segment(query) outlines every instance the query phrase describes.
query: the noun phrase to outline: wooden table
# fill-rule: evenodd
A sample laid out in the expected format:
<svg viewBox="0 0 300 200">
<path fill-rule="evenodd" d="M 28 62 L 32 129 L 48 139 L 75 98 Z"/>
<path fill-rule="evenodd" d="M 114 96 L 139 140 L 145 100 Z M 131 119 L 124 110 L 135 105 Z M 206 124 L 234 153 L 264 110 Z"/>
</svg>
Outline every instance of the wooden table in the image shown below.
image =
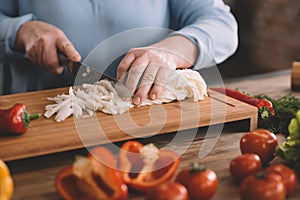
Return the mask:
<svg viewBox="0 0 300 200">
<path fill-rule="evenodd" d="M 243 126 L 245 122 L 240 122 L 230 123 L 226 124 L 220 137 L 207 137 L 204 139 L 208 127 L 198 128 L 196 136 L 191 144 L 182 137 L 181 146 L 169 145 L 168 148 L 172 150 L 189 145 L 189 147 L 181 157 L 181 161 L 180 168 L 188 166 L 192 161 L 197 160 L 214 170 L 217 174 L 219 179 L 219 185 L 217 193 L 213 199 L 218 200 L 229 200 L 239 199 L 239 187 L 234 184 L 230 176 L 228 167 L 231 160 L 240 154 L 239 147 L 239 140 L 246 130 Z M 77 149 L 53 154 L 11 161 L 7 162 L 12 174 L 15 185 L 15 190 L 13 199 L 28 200 L 34 199 L 56 200 L 60 199 L 54 188 L 54 179 L 59 170 L 73 162 L 75 155 L 86 155 L 87 149 Z M 239 88 L 253 94 L 265 93 L 273 97 L 278 97 L 286 94 L 290 92 L 290 71 L 282 71 L 282 72 L 238 79 L 225 81 L 227 87 L 234 88 Z M 145 143 L 152 142 L 161 147 L 168 143 L 175 136 L 171 133 L 159 135 L 139 140 Z M 300 195 L 300 185 L 298 185 L 297 191 L 287 199 L 299 199 Z M 141 195 L 130 193 L 130 199 L 144 199 Z M 207 152 L 208 155 L 200 159 L 199 154 Z M 195 131 L 195 129 L 185 132 L 187 136 Z M 292 93 L 297 96 L 300 96 L 300 93 Z"/>
</svg>

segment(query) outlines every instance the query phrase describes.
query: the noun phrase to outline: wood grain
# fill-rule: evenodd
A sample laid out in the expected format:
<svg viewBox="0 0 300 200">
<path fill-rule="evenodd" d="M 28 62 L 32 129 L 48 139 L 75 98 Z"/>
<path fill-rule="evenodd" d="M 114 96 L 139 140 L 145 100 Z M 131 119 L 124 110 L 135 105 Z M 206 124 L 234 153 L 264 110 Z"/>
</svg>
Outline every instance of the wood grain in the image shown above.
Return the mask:
<svg viewBox="0 0 300 200">
<path fill-rule="evenodd" d="M 241 137 L 245 132 L 240 129 L 245 129 L 244 125 L 248 125 L 247 120 L 237 121 L 239 122 L 226 123 L 224 129 L 219 137 L 213 137 L 214 134 L 207 136 L 207 127 L 199 128 L 197 134 L 192 143 L 188 139 L 189 130 L 186 131 L 179 141 L 180 145 L 171 145 L 170 142 L 174 136 L 173 132 L 137 140 L 145 144 L 148 143 L 154 143 L 160 147 L 164 147 L 168 144 L 168 149 L 172 150 L 188 148 L 181 157 L 180 169 L 189 166 L 193 161 L 198 160 L 203 164 L 216 172 L 219 179 L 219 186 L 216 194 L 211 200 L 239 200 L 239 185 L 234 184 L 229 172 L 229 165 L 232 159 L 240 154 L 239 143 Z M 12 200 L 29 200 L 33 199 L 44 200 L 61 200 L 54 187 L 56 175 L 59 171 L 73 162 L 76 155 L 86 155 L 88 149 L 78 149 L 40 156 L 10 161 L 6 162 L 10 169 L 15 185 L 15 190 Z M 291 92 L 290 85 L 290 71 L 283 74 L 261 75 L 254 77 L 244 77 L 238 80 L 227 82 L 226 86 L 232 88 L 238 88 L 251 94 L 256 94 L 263 93 L 275 98 Z M 289 200 L 299 200 L 300 192 L 300 185 L 299 183 L 296 190 L 292 195 L 287 198 Z M 144 200 L 145 196 L 137 193 L 131 192 L 128 199 L 133 200 Z M 208 154 L 204 157 L 199 158 L 200 152 L 207 152 Z M 300 97 L 300 92 L 291 91 L 293 95 Z M 122 141 L 114 143 L 118 146 L 122 144 Z M 33 128 L 38 121 L 31 124 Z M 0 105 L 4 98 L 0 97 Z M 11 147 L 9 151 L 15 151 Z M 134 116 L 133 120 L 138 120 Z M 229 105 L 227 109 L 232 108 Z M 31 112 L 31 108 L 27 111 Z M 143 115 L 147 115 L 146 111 Z M 205 144 L 213 144 L 212 146 Z M 277 162 L 276 158 L 273 162 Z M 2 146 L 0 148 L 2 153 Z"/>
<path fill-rule="evenodd" d="M 200 163 L 213 170 L 217 173 L 219 184 L 217 191 L 212 200 L 240 200 L 239 190 L 240 186 L 235 184 L 230 174 L 229 167 L 231 160 L 237 156 L 241 155 L 239 148 L 239 142 L 244 132 L 234 133 L 230 132 L 224 133 L 218 138 L 209 138 L 203 139 L 202 130 L 200 130 L 193 143 L 189 144 L 184 138 L 181 142 L 181 146 L 189 146 L 190 148 L 180 157 L 181 161 L 177 174 L 182 169 L 187 167 L 194 161 L 199 161 Z M 74 155 L 86 155 L 86 151 L 78 151 L 74 152 L 66 152 L 29 159 L 10 162 L 10 168 L 16 185 L 13 200 L 35 199 L 56 200 L 61 200 L 61 199 L 56 191 L 54 184 L 55 177 L 61 169 L 71 164 L 72 164 Z M 146 139 L 144 142 L 153 142 L 155 143 L 161 141 L 168 142 L 170 135 L 166 134 Z M 128 199 L 133 200 L 144 200 L 145 196 L 141 194 L 131 191 Z M 298 200 L 300 193 L 300 185 L 298 185 L 297 189 L 292 195 L 287 198 L 290 200 Z M 210 153 L 206 156 L 200 159 L 199 155 L 201 149 Z M 212 146 L 208 146 L 204 144 L 216 140 L 216 144 Z M 172 150 L 178 148 L 178 146 L 169 146 L 168 148 Z M 273 163 L 280 162 L 280 160 L 274 160 Z M 19 168 L 21 164 L 23 167 Z"/>
<path fill-rule="evenodd" d="M 48 119 L 43 116 L 39 119 L 32 121 L 29 127 L 28 132 L 23 135 L 4 137 L 0 137 L 0 158 L 7 161 L 75 149 L 95 145 L 154 135 L 167 133 L 194 128 L 235 121 L 249 119 L 249 126 L 251 130 L 257 128 L 257 108 L 210 90 L 210 95 L 202 101 L 194 102 L 186 101 L 178 102 L 174 102 L 166 104 L 133 108 L 121 115 L 108 115 L 98 111 L 94 116 L 87 118 L 79 118 L 71 117 L 60 123 L 55 122 L 54 117 Z M 59 89 L 47 90 L 17 94 L 2 96 L 0 98 L 0 108 L 7 108 L 18 102 L 25 103 L 28 113 L 44 113 L 44 109 L 46 105 L 51 103 L 45 98 L 68 92 L 68 88 L 61 88 Z"/>
</svg>

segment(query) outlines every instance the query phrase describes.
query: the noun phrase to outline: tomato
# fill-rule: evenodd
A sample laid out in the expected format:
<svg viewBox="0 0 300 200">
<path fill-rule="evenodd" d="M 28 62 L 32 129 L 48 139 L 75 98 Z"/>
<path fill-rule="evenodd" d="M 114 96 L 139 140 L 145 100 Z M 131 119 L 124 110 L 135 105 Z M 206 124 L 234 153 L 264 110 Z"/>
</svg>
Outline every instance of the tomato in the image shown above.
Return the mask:
<svg viewBox="0 0 300 200">
<path fill-rule="evenodd" d="M 176 178 L 176 182 L 178 182 L 185 186 L 187 189 L 189 194 L 189 198 L 192 200 L 207 200 L 212 198 L 216 192 L 217 191 L 218 183 L 218 179 L 216 173 L 210 169 L 199 166 L 194 165 L 192 168 L 186 168 L 181 170 Z"/>
<path fill-rule="evenodd" d="M 251 153 L 247 153 L 233 159 L 230 164 L 230 171 L 231 175 L 236 182 L 239 183 L 245 178 L 250 175 L 257 173 L 261 168 L 261 164 L 262 165 L 260 157 L 256 154 Z"/>
<path fill-rule="evenodd" d="M 149 200 L 188 200 L 188 192 L 186 188 L 186 187 L 179 183 L 167 181 L 152 188 L 147 192 L 147 196 L 146 199 Z"/>
<path fill-rule="evenodd" d="M 295 191 L 296 188 L 298 183 L 297 176 L 294 170 L 290 168 L 285 165 L 281 164 L 273 164 L 265 169 L 266 172 L 271 173 L 275 173 L 281 176 L 281 177 L 286 189 L 286 194 L 287 196 L 291 194 Z"/>
<path fill-rule="evenodd" d="M 240 149 L 242 153 L 242 154 L 249 153 L 254 153 L 260 156 L 263 165 L 267 163 L 273 159 L 274 157 L 276 146 L 278 145 L 278 141 L 276 135 L 273 133 L 267 130 L 261 129 L 256 130 L 245 134 L 241 137 L 240 142 Z"/>
<path fill-rule="evenodd" d="M 278 175 L 274 173 L 263 173 L 261 174 L 251 175 L 245 178 L 242 184 L 240 189 L 241 199 L 244 200 L 253 200 L 257 199 L 262 200 L 284 200 L 285 198 L 285 187 L 283 183 L 282 178 Z"/>
</svg>

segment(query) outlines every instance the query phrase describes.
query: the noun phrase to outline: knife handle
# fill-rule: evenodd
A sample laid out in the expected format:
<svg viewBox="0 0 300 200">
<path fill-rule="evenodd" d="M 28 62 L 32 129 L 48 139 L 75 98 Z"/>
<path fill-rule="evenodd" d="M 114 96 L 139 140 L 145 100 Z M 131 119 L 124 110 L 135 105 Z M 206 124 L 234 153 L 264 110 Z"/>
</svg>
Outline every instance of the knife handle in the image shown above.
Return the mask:
<svg viewBox="0 0 300 200">
<path fill-rule="evenodd" d="M 58 60 L 60 65 L 63 66 L 68 66 L 68 65 L 70 62 L 70 60 L 63 54 L 59 52 L 58 53 Z"/>
</svg>

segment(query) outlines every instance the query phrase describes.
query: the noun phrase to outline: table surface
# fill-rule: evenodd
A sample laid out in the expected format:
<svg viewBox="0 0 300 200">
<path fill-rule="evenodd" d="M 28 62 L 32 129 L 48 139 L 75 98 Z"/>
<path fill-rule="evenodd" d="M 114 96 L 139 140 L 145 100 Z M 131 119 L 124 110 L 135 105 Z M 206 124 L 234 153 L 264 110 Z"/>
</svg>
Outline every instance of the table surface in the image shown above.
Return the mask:
<svg viewBox="0 0 300 200">
<path fill-rule="evenodd" d="M 219 185 L 217 192 L 213 199 L 231 199 L 229 200 L 239 199 L 239 186 L 233 183 L 229 173 L 229 165 L 231 160 L 240 154 L 239 147 L 239 141 L 242 135 L 247 131 L 244 121 L 225 124 L 222 130 L 222 126 L 207 127 L 185 131 L 185 137 L 180 137 L 180 146 L 169 143 L 174 137 L 174 133 L 159 135 L 147 138 L 139 139 L 142 143 L 153 143 L 160 147 L 167 145 L 169 150 L 176 150 L 188 147 L 181 156 L 181 163 L 179 169 L 186 167 L 196 160 L 215 171 L 218 175 Z M 86 155 L 87 149 L 77 149 L 53 154 L 17 160 L 7 162 L 13 177 L 15 188 L 13 199 L 23 199 L 21 200 L 32 199 L 59 200 L 60 198 L 55 189 L 54 184 L 54 180 L 57 173 L 63 168 L 73 162 L 76 155 Z M 267 94 L 272 97 L 279 97 L 291 92 L 290 87 L 290 71 L 281 71 L 281 72 L 248 77 L 225 81 L 225 85 L 230 88 L 239 88 L 251 94 L 258 94 L 262 93 Z M 300 183 L 295 193 L 287 199 L 299 199 L 300 193 Z M 144 199 L 143 196 L 130 192 L 130 199 Z M 205 135 L 217 129 L 221 130 L 221 136 L 214 137 L 215 134 Z M 300 97 L 300 93 L 293 92 L 294 95 Z M 189 139 L 194 136 L 192 143 Z M 121 142 L 116 144 L 121 145 Z M 196 136 L 192 134 L 197 133 Z"/>
</svg>

